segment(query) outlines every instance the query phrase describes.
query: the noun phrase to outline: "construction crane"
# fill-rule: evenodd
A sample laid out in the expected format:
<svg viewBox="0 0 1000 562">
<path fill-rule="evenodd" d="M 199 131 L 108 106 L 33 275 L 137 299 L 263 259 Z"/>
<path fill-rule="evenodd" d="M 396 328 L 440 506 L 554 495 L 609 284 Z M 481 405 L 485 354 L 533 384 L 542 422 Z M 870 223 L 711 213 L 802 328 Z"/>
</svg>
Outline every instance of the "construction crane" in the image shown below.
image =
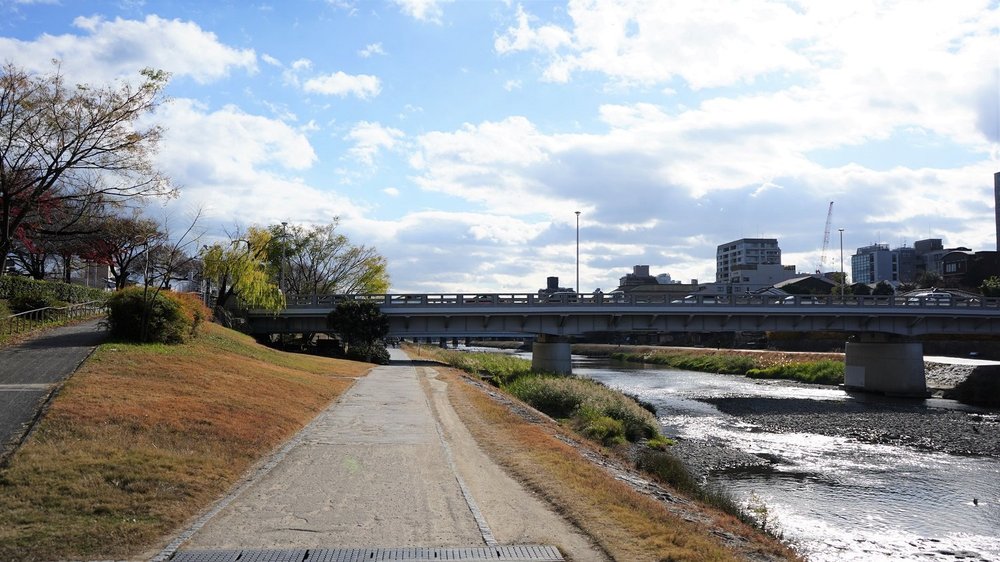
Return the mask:
<svg viewBox="0 0 1000 562">
<path fill-rule="evenodd" d="M 823 270 L 826 266 L 826 255 L 829 244 L 830 232 L 831 227 L 832 213 L 834 203 L 832 200 L 829 204 L 827 216 L 825 225 L 823 241 L 821 254 L 819 268 L 816 272 L 818 274 L 822 274 Z"/>
</svg>

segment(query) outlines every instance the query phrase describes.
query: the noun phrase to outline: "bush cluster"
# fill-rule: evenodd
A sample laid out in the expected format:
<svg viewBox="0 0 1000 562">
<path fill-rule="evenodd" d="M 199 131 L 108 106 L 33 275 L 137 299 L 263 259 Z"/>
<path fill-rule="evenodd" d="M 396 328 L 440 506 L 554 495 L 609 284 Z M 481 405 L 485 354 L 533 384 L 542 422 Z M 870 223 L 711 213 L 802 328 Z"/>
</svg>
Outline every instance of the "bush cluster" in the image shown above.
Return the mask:
<svg viewBox="0 0 1000 562">
<path fill-rule="evenodd" d="M 659 436 L 659 426 L 655 416 L 628 397 L 595 381 L 571 377 L 547 376 L 529 376 L 519 378 L 506 386 L 506 390 L 528 404 L 554 418 L 568 418 L 573 426 L 584 434 L 607 445 L 622 443 L 626 441 L 634 442 Z"/>
<path fill-rule="evenodd" d="M 114 293 L 108 301 L 107 325 L 113 338 L 125 341 L 165 343 L 169 344 L 185 342 L 196 335 L 202 323 L 210 317 L 210 312 L 196 295 L 149 290 L 139 287 L 130 287 Z"/>
<path fill-rule="evenodd" d="M 63 306 L 67 303 L 75 303 L 107 299 L 108 293 L 102 290 L 58 282 L 36 280 L 27 277 L 10 275 L 0 276 L 0 300 L 6 300 L 11 313 L 16 313 L 48 307 Z"/>
<path fill-rule="evenodd" d="M 350 345 L 347 351 L 346 358 L 353 360 L 384 365 L 390 364 L 390 355 L 384 344 L 380 342 L 365 343 Z"/>
</svg>

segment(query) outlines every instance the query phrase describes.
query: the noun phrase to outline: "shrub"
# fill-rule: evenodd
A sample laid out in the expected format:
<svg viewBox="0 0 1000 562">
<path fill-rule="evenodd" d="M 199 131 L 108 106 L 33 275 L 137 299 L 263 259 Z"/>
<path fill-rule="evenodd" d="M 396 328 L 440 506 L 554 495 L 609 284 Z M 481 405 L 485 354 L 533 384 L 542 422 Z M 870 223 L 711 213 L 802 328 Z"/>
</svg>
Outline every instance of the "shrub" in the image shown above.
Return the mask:
<svg viewBox="0 0 1000 562">
<path fill-rule="evenodd" d="M 194 336 L 202 321 L 208 317 L 208 312 L 195 297 L 162 291 L 145 290 L 141 287 L 130 287 L 117 292 L 109 299 L 107 323 L 112 337 L 127 341 L 169 343 L 182 343 Z"/>
<path fill-rule="evenodd" d="M 590 418 L 602 416 L 615 420 L 621 424 L 624 437 L 630 442 L 659 435 L 659 426 L 655 417 L 633 400 L 620 393 L 592 380 L 569 377 L 547 376 L 520 377 L 504 388 L 523 401 L 554 418 L 575 418 L 586 422 Z"/>
<path fill-rule="evenodd" d="M 390 360 L 390 356 L 388 351 L 384 345 L 378 342 L 366 343 L 350 345 L 347 352 L 347 358 L 354 360 L 384 365 L 389 364 Z"/>
<path fill-rule="evenodd" d="M 620 445 L 626 443 L 625 427 L 622 422 L 590 408 L 583 407 L 578 410 L 575 423 L 577 430 L 590 439 L 597 441 L 606 446 Z"/>
<path fill-rule="evenodd" d="M 9 306 L 13 313 L 18 313 L 50 307 L 64 306 L 65 303 L 57 299 L 52 295 L 42 291 L 34 291 L 32 292 L 16 295 L 9 300 Z"/>
</svg>

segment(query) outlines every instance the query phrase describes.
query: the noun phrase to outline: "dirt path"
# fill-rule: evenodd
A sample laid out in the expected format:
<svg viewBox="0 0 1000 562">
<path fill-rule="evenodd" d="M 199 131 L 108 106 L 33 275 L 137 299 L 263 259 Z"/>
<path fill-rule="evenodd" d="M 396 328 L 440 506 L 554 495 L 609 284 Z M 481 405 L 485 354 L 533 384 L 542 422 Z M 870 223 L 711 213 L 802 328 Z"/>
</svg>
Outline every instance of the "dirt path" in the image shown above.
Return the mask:
<svg viewBox="0 0 1000 562">
<path fill-rule="evenodd" d="M 446 395 L 447 383 L 438 379 L 434 367 L 413 365 L 400 350 L 393 350 L 393 365 L 376 368 L 290 442 L 278 463 L 227 498 L 225 507 L 194 530 L 181 549 L 384 547 L 438 547 L 525 544 L 557 545 L 570 560 L 582 561 L 607 559 L 586 537 L 511 479 L 481 451 L 452 408 Z"/>
</svg>

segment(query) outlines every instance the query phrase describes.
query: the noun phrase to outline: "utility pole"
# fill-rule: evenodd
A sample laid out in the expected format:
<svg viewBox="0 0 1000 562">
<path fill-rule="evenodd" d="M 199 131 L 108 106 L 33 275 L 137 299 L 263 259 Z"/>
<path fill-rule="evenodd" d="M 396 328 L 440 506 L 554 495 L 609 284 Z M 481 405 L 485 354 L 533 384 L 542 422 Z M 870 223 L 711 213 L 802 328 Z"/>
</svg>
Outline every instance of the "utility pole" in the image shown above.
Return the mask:
<svg viewBox="0 0 1000 562">
<path fill-rule="evenodd" d="M 844 268 L 843 247 L 843 236 L 844 228 L 839 228 L 840 242 L 840 259 L 841 281 L 841 296 L 843 301 L 845 295 L 846 275 Z"/>
<path fill-rule="evenodd" d="M 579 219 L 581 212 L 579 211 L 575 211 L 576 219 L 576 292 L 578 296 L 580 293 L 579 268 L 579 245 L 580 241 L 579 228 Z"/>
</svg>

